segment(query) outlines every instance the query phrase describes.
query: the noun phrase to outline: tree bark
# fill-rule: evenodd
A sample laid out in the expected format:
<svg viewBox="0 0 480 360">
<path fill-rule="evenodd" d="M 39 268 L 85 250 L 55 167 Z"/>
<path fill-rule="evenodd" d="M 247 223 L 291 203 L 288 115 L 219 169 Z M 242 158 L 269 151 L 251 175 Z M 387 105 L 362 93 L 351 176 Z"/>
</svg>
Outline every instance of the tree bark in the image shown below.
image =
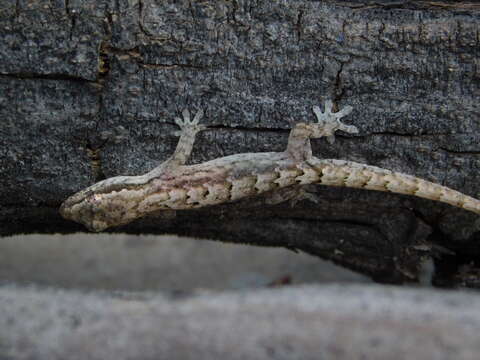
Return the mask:
<svg viewBox="0 0 480 360">
<path fill-rule="evenodd" d="M 345 120 L 361 129 L 358 136 L 339 135 L 334 146 L 321 139 L 314 143 L 314 153 L 320 157 L 352 160 L 399 171 L 434 181 L 476 197 L 480 195 L 477 173 L 480 168 L 480 104 L 479 12 L 477 4 L 382 1 L 240 1 L 70 0 L 23 0 L 2 2 L 0 12 L 0 235 L 83 231 L 79 225 L 61 219 L 57 208 L 69 195 L 95 182 L 100 176 L 135 175 L 147 172 L 172 153 L 175 145 L 173 118 L 185 108 L 206 110 L 205 122 L 214 129 L 199 136 L 191 161 L 195 163 L 235 153 L 284 150 L 290 126 L 298 120 L 314 120 L 310 108 L 332 98 L 337 106 L 354 105 L 354 114 Z M 479 277 L 472 275 L 480 256 L 477 216 L 447 205 L 411 197 L 366 191 L 313 186 L 321 200 L 318 205 L 302 202 L 292 209 L 289 205 L 268 206 L 249 201 L 178 213 L 175 218 L 145 218 L 111 232 L 170 233 L 302 250 L 367 274 L 379 281 L 394 282 L 417 281 L 426 257 L 435 258 L 435 280 L 438 285 L 464 284 L 477 287 Z"/>
</svg>

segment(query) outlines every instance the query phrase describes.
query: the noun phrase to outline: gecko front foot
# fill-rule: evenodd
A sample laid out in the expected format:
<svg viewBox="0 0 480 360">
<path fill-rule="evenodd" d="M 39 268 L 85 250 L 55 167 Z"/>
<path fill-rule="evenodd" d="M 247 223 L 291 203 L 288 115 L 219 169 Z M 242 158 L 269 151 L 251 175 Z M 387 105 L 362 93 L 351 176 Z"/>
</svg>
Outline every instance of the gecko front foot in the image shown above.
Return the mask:
<svg viewBox="0 0 480 360">
<path fill-rule="evenodd" d="M 161 172 L 167 167 L 173 168 L 177 166 L 184 165 L 190 156 L 197 133 L 207 129 L 207 125 L 199 124 L 200 120 L 203 116 L 203 112 L 200 108 L 192 119 L 189 111 L 186 109 L 182 111 L 183 119 L 179 117 L 175 117 L 175 123 L 179 126 L 181 130 L 174 133 L 175 136 L 180 136 L 176 149 L 172 156 L 166 161 L 154 170 L 153 171 Z"/>
<path fill-rule="evenodd" d="M 192 120 L 188 109 L 184 109 L 182 113 L 183 119 L 179 117 L 175 117 L 175 123 L 182 129 L 173 133 L 177 136 L 180 136 L 186 133 L 193 135 L 208 128 L 205 125 L 199 124 L 200 121 L 203 116 L 203 110 L 199 109 Z"/>
<path fill-rule="evenodd" d="M 330 99 L 325 102 L 325 112 L 322 112 L 318 106 L 313 106 L 313 111 L 317 117 L 318 123 L 320 125 L 319 131 L 322 134 L 313 134 L 312 138 L 313 137 L 317 137 L 326 136 L 328 141 L 333 144 L 334 140 L 334 135 L 335 131 L 340 130 L 345 132 L 354 134 L 358 133 L 358 129 L 352 125 L 347 125 L 341 122 L 340 119 L 345 116 L 349 114 L 353 110 L 353 106 L 347 106 L 343 109 L 335 113 L 332 112 L 333 108 L 333 103 Z"/>
</svg>

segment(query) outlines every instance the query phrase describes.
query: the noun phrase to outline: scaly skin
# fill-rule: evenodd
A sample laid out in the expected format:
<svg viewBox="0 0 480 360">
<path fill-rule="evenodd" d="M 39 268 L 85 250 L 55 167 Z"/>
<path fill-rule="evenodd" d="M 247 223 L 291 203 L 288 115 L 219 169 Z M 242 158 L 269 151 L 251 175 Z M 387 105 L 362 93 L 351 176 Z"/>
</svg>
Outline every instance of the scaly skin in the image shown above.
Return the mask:
<svg viewBox="0 0 480 360">
<path fill-rule="evenodd" d="M 191 153 L 196 133 L 206 128 L 198 123 L 204 113 L 198 112 L 192 121 L 187 110 L 183 112 L 184 119 L 176 118 L 176 122 L 182 129 L 181 136 L 174 154 L 166 161 L 148 173 L 140 176 L 117 176 L 97 183 L 68 198 L 62 205 L 60 211 L 63 217 L 82 223 L 91 231 L 101 231 L 109 227 L 123 225 L 155 211 L 189 209 L 224 203 L 269 192 L 274 193 L 278 189 L 288 187 L 299 188 L 303 185 L 318 183 L 322 185 L 350 187 L 412 195 L 446 203 L 480 214 L 480 201 L 447 187 L 408 175 L 354 162 L 331 159 L 320 159 L 313 157 L 310 145 L 310 138 L 326 137 L 332 142 L 336 129 L 356 134 L 357 130 L 354 126 L 348 126 L 340 122 L 340 118 L 351 112 L 352 108 L 348 107 L 336 113 L 331 112 L 332 102 L 327 100 L 325 113 L 321 112 L 318 107 L 313 107 L 319 123 L 299 123 L 291 131 L 286 151 L 282 152 L 237 154 L 190 166 L 184 165 Z"/>
</svg>

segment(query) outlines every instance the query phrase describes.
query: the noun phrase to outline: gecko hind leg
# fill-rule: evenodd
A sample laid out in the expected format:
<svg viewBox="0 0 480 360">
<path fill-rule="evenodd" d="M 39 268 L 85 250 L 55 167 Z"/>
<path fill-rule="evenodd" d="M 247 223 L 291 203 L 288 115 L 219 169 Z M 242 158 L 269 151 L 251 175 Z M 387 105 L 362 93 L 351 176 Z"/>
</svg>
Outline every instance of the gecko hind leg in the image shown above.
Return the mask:
<svg viewBox="0 0 480 360">
<path fill-rule="evenodd" d="M 332 112 L 333 108 L 333 103 L 330 99 L 325 102 L 325 110 L 323 113 L 318 106 L 313 106 L 313 112 L 317 118 L 318 122 L 317 126 L 312 126 L 313 132 L 310 138 L 317 138 L 326 136 L 329 143 L 334 143 L 334 135 L 335 131 L 340 130 L 345 132 L 354 134 L 358 133 L 358 128 L 352 125 L 347 125 L 340 121 L 341 118 L 351 113 L 353 106 L 347 106 L 341 110 L 335 113 Z"/>
<path fill-rule="evenodd" d="M 350 105 L 339 111 L 333 114 L 333 103 L 331 100 L 327 100 L 325 104 L 325 110 L 323 113 L 318 106 L 313 106 L 313 111 L 317 118 L 318 122 L 316 123 L 297 123 L 290 133 L 286 152 L 295 160 L 305 160 L 312 157 L 312 153 L 310 141 L 311 138 L 327 137 L 328 142 L 333 143 L 335 131 L 340 130 L 353 134 L 358 133 L 358 129 L 354 126 L 345 124 L 340 121 L 341 118 L 349 114 L 353 109 Z"/>
</svg>

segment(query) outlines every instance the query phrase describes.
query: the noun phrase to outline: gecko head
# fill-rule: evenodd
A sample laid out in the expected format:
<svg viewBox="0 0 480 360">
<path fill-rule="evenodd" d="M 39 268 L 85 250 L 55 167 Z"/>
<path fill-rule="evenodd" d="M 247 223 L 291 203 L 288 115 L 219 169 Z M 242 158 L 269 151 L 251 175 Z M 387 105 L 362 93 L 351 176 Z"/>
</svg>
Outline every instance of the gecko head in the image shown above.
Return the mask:
<svg viewBox="0 0 480 360">
<path fill-rule="evenodd" d="M 123 225 L 133 220 L 137 214 L 127 210 L 132 208 L 132 201 L 135 199 L 130 199 L 124 194 L 130 190 L 125 189 L 119 191 L 108 189 L 104 186 L 99 186 L 98 183 L 73 195 L 63 202 L 60 208 L 60 214 L 66 219 L 75 221 L 84 225 L 91 231 L 98 232 L 102 231 L 112 226 Z"/>
<path fill-rule="evenodd" d="M 64 202 L 62 204 L 60 208 L 60 214 L 66 219 L 74 221 L 83 224 L 91 231 L 98 232 L 102 231 L 111 226 L 105 219 L 106 218 L 105 213 L 98 204 L 100 199 L 98 197 L 95 193 L 85 190 L 71 196 Z"/>
</svg>

